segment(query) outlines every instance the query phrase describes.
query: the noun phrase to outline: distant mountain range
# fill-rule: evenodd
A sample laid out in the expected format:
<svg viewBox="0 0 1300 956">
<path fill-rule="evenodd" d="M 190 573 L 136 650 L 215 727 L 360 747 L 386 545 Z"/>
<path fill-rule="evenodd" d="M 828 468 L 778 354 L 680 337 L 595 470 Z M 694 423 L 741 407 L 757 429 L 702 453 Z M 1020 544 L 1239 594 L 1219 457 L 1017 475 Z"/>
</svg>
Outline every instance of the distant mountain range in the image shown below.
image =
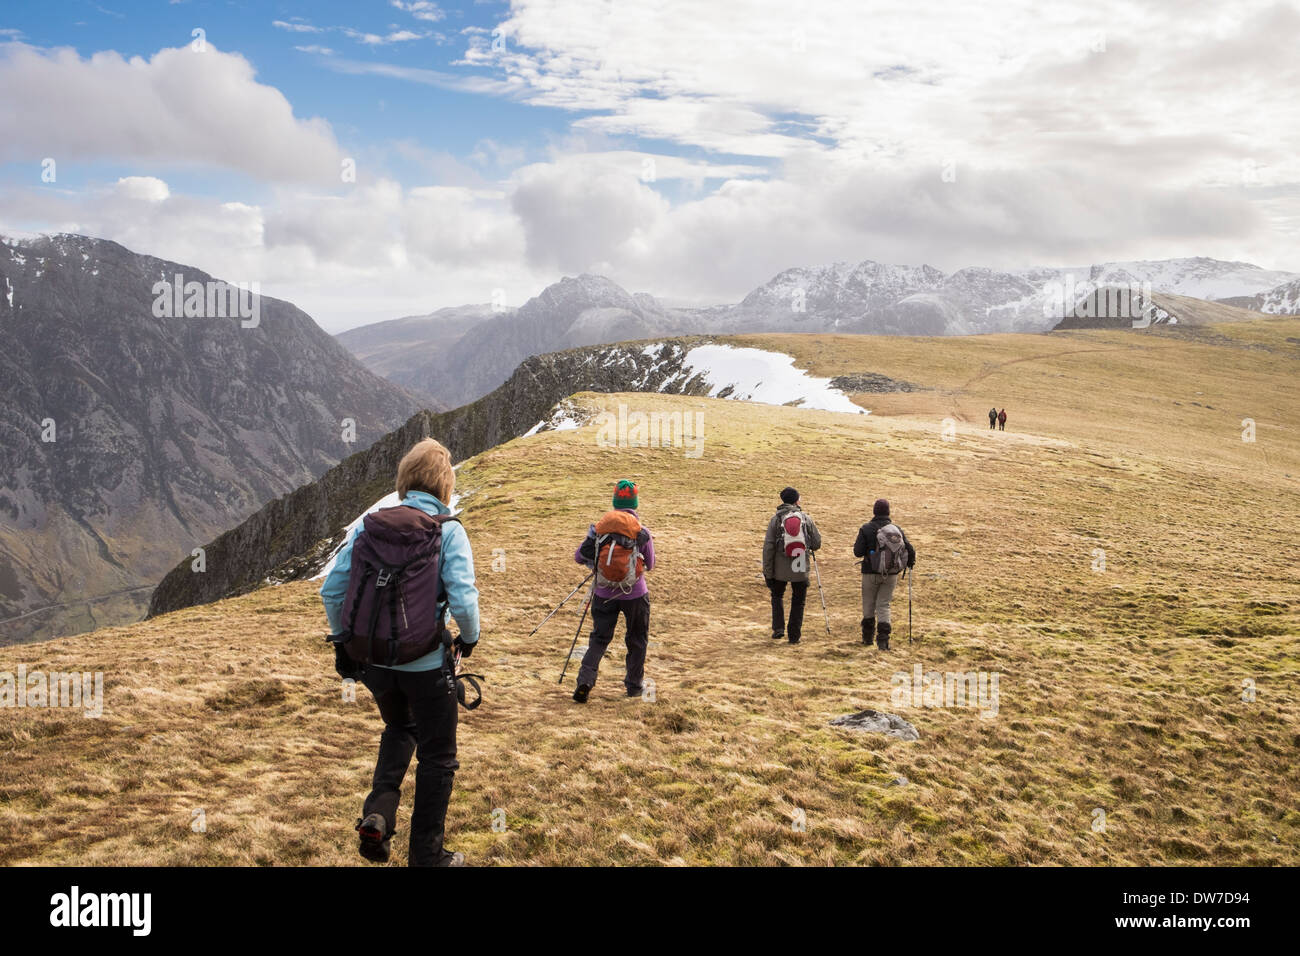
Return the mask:
<svg viewBox="0 0 1300 956">
<path fill-rule="evenodd" d="M 153 585 L 177 560 L 276 497 L 312 480 L 357 448 L 366 447 L 425 404 L 420 398 L 372 373 L 301 311 L 285 301 L 242 293 L 193 267 L 131 252 L 114 242 L 62 235 L 32 240 L 0 239 L 0 567 L 0 644 L 137 619 Z"/>
<path fill-rule="evenodd" d="M 1220 300 L 1259 311 L 1296 311 L 1300 293 L 1300 275 L 1205 257 L 1166 260 L 1115 262 L 1076 268 L 1032 268 L 1007 272 L 973 266 L 950 274 L 929 266 L 901 266 L 868 261 L 786 269 L 733 305 L 672 309 L 646 293 L 632 294 L 605 277 L 589 275 L 561 279 L 517 309 L 494 312 L 487 306 L 464 306 L 342 332 L 339 339 L 374 372 L 454 406 L 471 401 L 499 386 L 527 356 L 582 346 L 675 335 L 783 332 L 942 335 L 1047 331 L 1066 318 L 1091 287 L 1147 284 L 1151 291 L 1204 300 Z"/>
</svg>

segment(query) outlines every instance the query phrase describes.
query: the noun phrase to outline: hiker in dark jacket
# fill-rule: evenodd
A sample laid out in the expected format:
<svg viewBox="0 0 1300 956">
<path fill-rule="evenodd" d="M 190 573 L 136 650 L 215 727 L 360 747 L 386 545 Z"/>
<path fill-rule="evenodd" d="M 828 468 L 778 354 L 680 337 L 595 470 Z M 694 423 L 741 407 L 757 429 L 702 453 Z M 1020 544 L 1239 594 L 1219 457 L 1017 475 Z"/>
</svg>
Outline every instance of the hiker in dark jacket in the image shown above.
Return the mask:
<svg viewBox="0 0 1300 956">
<path fill-rule="evenodd" d="M 625 618 L 626 672 L 624 681 L 627 697 L 638 697 L 643 691 L 645 658 L 647 653 L 650 604 L 645 576 L 656 565 L 652 534 L 640 523 L 638 486 L 632 481 L 622 480 L 616 484 L 611 510 L 589 528 L 587 536 L 575 552 L 575 561 L 597 571 L 591 604 L 592 629 L 577 679 L 573 700 L 584 704 L 596 682 L 599 666 L 613 637 L 619 615 Z M 627 572 L 624 580 L 611 580 L 617 568 Z"/>
<path fill-rule="evenodd" d="M 889 501 L 879 498 L 873 505 L 873 519 L 861 527 L 854 548 L 855 556 L 862 558 L 862 600 L 863 604 L 862 643 L 871 646 L 874 635 L 879 650 L 888 651 L 892 627 L 890 611 L 890 603 L 900 575 L 897 571 L 886 574 L 878 573 L 874 565 L 877 560 L 879 532 L 891 524 Z M 912 569 L 915 563 L 915 550 L 899 528 L 906 554 L 906 569 Z"/>
<path fill-rule="evenodd" d="M 784 605 L 784 595 L 787 583 L 791 585 L 791 604 L 788 629 L 788 640 L 792 645 L 800 642 L 809 576 L 810 553 L 821 548 L 822 539 L 811 518 L 799 507 L 799 494 L 793 487 L 787 487 L 780 493 L 781 502 L 768 525 L 763 546 L 763 573 L 771 598 L 772 620 L 772 640 L 780 640 L 787 633 Z M 799 531 L 805 538 L 806 548 L 803 553 L 792 557 L 786 554 L 785 521 L 794 515 L 801 519 Z"/>
<path fill-rule="evenodd" d="M 445 820 L 458 763 L 456 737 L 458 717 L 454 661 L 445 660 L 443 644 L 407 663 L 391 666 L 354 663 L 341 643 L 335 643 L 336 669 L 343 679 L 360 679 L 372 693 L 384 723 L 371 790 L 357 825 L 360 855 L 374 862 L 388 862 L 402 785 L 413 754 L 418 760 L 414 806 L 410 821 L 409 866 L 462 866 L 464 856 L 444 848 Z M 385 526 L 392 526 L 403 539 L 427 532 L 430 516 L 447 516 L 455 479 L 449 451 L 434 439 L 426 439 L 414 445 L 398 464 L 396 486 L 401 504 L 378 510 Z M 467 534 L 458 520 L 443 522 L 439 576 L 447 599 L 441 613 L 454 619 L 460 630 L 453 647 L 468 658 L 479 640 L 479 609 L 472 554 Z M 320 592 L 334 637 L 346 631 L 344 612 L 354 548 L 367 531 L 359 522 L 334 560 Z M 428 601 L 431 613 L 439 613 L 436 599 Z"/>
<path fill-rule="evenodd" d="M 1007 419 L 1007 415 L 1004 407 L 999 413 L 997 417 L 999 425 L 999 430 L 1005 430 L 1005 426 Z"/>
<path fill-rule="evenodd" d="M 991 430 L 996 428 L 998 419 L 998 411 L 995 406 L 988 411 L 989 425 Z"/>
</svg>

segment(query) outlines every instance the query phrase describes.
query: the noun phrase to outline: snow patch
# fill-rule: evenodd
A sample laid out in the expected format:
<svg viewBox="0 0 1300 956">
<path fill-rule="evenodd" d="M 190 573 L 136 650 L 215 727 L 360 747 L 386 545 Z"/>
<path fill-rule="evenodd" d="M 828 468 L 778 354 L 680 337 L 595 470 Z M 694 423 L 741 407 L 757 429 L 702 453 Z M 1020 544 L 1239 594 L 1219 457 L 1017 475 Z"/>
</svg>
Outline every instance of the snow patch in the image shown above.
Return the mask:
<svg viewBox="0 0 1300 956">
<path fill-rule="evenodd" d="M 584 426 L 592 419 L 592 413 L 578 405 L 566 399 L 552 408 L 546 417 L 540 421 L 526 432 L 523 437 L 528 437 L 543 431 L 554 431 L 575 430 Z"/>
<path fill-rule="evenodd" d="M 785 354 L 753 348 L 742 348 L 723 345 L 703 345 L 690 349 L 682 364 L 691 374 L 701 374 L 712 398 L 729 389 L 728 398 L 780 406 L 795 405 L 799 407 L 855 414 L 865 411 L 832 385 L 830 379 L 813 376 L 794 366 L 794 357 Z"/>
</svg>

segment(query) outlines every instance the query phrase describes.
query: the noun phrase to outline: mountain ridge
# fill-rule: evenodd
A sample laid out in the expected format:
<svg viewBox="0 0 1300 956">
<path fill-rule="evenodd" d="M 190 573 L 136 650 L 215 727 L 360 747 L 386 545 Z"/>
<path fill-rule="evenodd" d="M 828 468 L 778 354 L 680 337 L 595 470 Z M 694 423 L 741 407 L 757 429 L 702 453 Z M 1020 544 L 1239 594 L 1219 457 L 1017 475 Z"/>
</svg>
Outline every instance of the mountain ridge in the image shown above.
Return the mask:
<svg viewBox="0 0 1300 956">
<path fill-rule="evenodd" d="M 367 444 L 390 430 L 421 403 L 415 395 L 373 374 L 293 304 L 230 285 L 193 266 L 132 252 L 111 240 L 59 234 L 0 241 L 0 427 L 6 435 L 0 454 L 0 642 L 88 627 L 144 609 L 132 595 L 140 586 L 154 582 L 173 560 L 158 542 L 202 542 L 270 499 L 322 473 L 347 450 L 348 437 Z M 212 316 L 174 314 L 176 303 L 201 314 L 218 305 Z"/>
</svg>

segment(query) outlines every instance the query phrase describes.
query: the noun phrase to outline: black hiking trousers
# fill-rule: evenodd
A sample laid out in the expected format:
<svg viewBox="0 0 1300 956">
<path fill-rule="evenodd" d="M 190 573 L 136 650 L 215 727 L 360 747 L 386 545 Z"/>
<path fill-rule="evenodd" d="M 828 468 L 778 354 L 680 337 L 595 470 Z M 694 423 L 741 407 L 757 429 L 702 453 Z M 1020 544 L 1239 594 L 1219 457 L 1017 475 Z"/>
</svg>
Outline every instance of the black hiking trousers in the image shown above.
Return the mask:
<svg viewBox="0 0 1300 956">
<path fill-rule="evenodd" d="M 447 672 L 442 668 L 425 671 L 400 671 L 377 666 L 367 666 L 362 679 L 373 695 L 384 723 L 371 791 L 364 804 L 362 817 L 376 812 L 383 816 L 389 833 L 394 832 L 401 788 L 413 755 L 417 757 L 416 786 L 410 825 L 408 865 L 412 866 L 435 866 L 442 861 L 445 823 L 455 772 L 458 768 L 456 737 L 458 713 L 453 680 L 449 694 Z"/>
<path fill-rule="evenodd" d="M 633 599 L 615 599 L 593 598 L 591 608 L 593 626 L 579 672 L 578 683 L 590 687 L 595 685 L 599 666 L 612 640 L 620 613 L 624 616 L 626 623 L 625 643 L 626 647 L 626 670 L 624 685 L 629 692 L 640 692 L 644 679 L 644 668 L 648 645 L 648 633 L 650 613 L 649 594 Z"/>
<path fill-rule="evenodd" d="M 787 582 L 769 578 L 768 585 L 771 595 L 772 621 L 772 635 L 787 634 L 789 642 L 798 642 L 801 638 L 807 591 L 809 586 L 808 582 L 789 582 L 791 587 L 791 605 L 787 630 L 784 609 L 784 598 Z"/>
</svg>

